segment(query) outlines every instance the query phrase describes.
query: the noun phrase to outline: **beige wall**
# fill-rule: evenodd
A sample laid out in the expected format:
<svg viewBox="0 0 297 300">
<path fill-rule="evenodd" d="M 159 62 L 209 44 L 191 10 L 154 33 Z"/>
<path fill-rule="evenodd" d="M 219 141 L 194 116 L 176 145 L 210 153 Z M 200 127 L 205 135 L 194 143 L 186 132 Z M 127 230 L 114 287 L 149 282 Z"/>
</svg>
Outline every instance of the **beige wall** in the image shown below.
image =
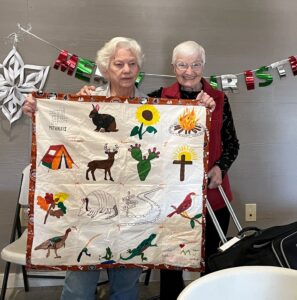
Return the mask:
<svg viewBox="0 0 297 300">
<path fill-rule="evenodd" d="M 192 39 L 201 43 L 206 48 L 207 60 L 205 75 L 233 73 L 240 73 L 247 69 L 253 69 L 297 54 L 296 32 L 297 24 L 297 2 L 290 0 L 241 0 L 214 0 L 210 1 L 196 0 L 153 0 L 147 1 L 125 0 L 70 0 L 51 1 L 45 0 L 0 0 L 0 62 L 4 59 L 12 47 L 6 37 L 17 29 L 17 22 L 26 27 L 29 22 L 32 26 L 32 32 L 58 47 L 87 58 L 94 59 L 96 51 L 106 41 L 115 36 L 129 36 L 138 40 L 145 50 L 146 56 L 143 72 L 159 74 L 171 74 L 170 55 L 173 46 L 182 41 Z M 235 199 L 235 207 L 243 222 L 244 203 L 258 203 L 258 226 L 266 226 L 295 220 L 297 212 L 296 197 L 296 156 L 297 151 L 296 119 L 297 111 L 296 86 L 297 80 L 287 68 L 287 78 L 280 80 L 277 74 L 273 73 L 274 83 L 268 87 L 247 91 L 241 77 L 239 93 L 229 95 L 241 147 L 240 154 L 230 173 Z M 10 231 L 22 168 L 29 162 L 30 146 L 30 122 L 25 116 L 10 128 L 5 118 L 1 112 L 0 117 L 0 187 L 1 199 L 0 222 L 0 249 L 9 241 Z M 58 55 L 57 50 L 30 36 L 25 36 L 17 46 L 26 64 L 52 65 Z M 45 89 L 49 91 L 75 92 L 85 83 L 52 68 Z M 147 77 L 141 87 L 146 93 L 172 81 L 158 78 Z M 0 269 L 3 273 L 3 264 L 1 260 Z"/>
</svg>

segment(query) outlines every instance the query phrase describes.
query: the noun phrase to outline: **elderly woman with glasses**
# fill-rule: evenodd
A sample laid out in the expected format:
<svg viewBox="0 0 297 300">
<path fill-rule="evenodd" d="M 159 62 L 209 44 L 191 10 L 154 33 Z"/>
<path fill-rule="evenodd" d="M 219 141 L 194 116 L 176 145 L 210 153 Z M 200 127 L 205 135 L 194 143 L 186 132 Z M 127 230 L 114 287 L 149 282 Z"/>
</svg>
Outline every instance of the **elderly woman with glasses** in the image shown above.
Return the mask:
<svg viewBox="0 0 297 300">
<path fill-rule="evenodd" d="M 207 193 L 208 200 L 213 208 L 225 234 L 228 229 L 230 215 L 220 194 L 217 188 L 221 184 L 229 199 L 232 199 L 232 196 L 227 172 L 230 167 L 238 155 L 239 145 L 233 121 L 230 105 L 226 96 L 222 91 L 214 90 L 206 80 L 202 77 L 205 63 L 205 51 L 200 45 L 193 41 L 186 41 L 176 46 L 173 51 L 172 58 L 172 64 L 177 82 L 170 86 L 162 88 L 148 95 L 152 97 L 194 99 L 201 99 L 205 102 L 215 101 L 216 107 L 212 115 L 209 150 L 209 168 L 208 172 L 209 182 Z M 184 287 L 182 271 L 168 270 L 161 270 L 160 300 L 175 300 Z M 209 272 L 207 265 L 207 259 L 211 254 L 216 252 L 220 241 L 218 234 L 210 218 L 209 213 L 206 216 L 205 252 L 206 268 L 205 273 Z"/>
<path fill-rule="evenodd" d="M 100 71 L 108 82 L 107 84 L 96 89 L 92 94 L 106 96 L 146 97 L 147 96 L 135 87 L 135 81 L 141 67 L 143 60 L 143 53 L 139 44 L 133 39 L 122 37 L 115 37 L 105 44 L 97 53 L 96 63 Z M 62 300 L 94 300 L 96 297 L 95 293 L 100 274 L 100 270 L 92 271 L 67 271 L 65 281 L 61 297 Z M 139 297 L 139 288 L 138 284 L 139 278 L 142 272 L 142 268 L 127 268 L 120 267 L 107 270 L 110 284 L 109 292 L 111 300 L 137 300 Z M 22 111 L 30 117 L 36 110 L 36 99 L 31 95 L 27 97 Z"/>
</svg>

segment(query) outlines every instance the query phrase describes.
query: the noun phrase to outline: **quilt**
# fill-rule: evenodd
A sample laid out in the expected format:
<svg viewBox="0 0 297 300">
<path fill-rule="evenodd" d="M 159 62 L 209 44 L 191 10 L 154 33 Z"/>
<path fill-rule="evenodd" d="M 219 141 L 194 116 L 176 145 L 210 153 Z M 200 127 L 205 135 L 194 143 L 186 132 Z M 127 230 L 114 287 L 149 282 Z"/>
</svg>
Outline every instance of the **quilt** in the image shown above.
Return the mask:
<svg viewBox="0 0 297 300">
<path fill-rule="evenodd" d="M 37 110 L 33 118 L 29 205 L 29 215 L 27 253 L 27 264 L 28 268 L 63 270 L 90 270 L 100 268 L 111 268 L 120 266 L 131 267 L 137 266 L 164 269 L 184 269 L 192 271 L 202 271 L 204 267 L 204 244 L 205 210 L 207 180 L 208 148 L 211 113 L 195 100 L 189 100 L 146 98 L 132 98 L 92 96 L 78 96 L 59 93 L 49 94 L 37 95 Z"/>
</svg>

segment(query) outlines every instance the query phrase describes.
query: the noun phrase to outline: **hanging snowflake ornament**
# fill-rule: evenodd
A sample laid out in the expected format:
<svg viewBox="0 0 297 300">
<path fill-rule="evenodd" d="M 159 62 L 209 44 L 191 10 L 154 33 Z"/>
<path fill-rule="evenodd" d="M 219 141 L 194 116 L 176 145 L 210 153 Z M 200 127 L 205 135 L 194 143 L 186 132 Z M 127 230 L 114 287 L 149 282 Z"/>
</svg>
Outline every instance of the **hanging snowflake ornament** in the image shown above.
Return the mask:
<svg viewBox="0 0 297 300">
<path fill-rule="evenodd" d="M 0 66 L 0 102 L 3 114 L 4 114 L 11 124 L 20 118 L 22 114 L 22 106 L 25 100 L 25 96 L 29 93 L 42 89 L 46 81 L 49 70 L 49 66 L 25 65 L 23 59 L 14 46 L 13 48 Z"/>
</svg>

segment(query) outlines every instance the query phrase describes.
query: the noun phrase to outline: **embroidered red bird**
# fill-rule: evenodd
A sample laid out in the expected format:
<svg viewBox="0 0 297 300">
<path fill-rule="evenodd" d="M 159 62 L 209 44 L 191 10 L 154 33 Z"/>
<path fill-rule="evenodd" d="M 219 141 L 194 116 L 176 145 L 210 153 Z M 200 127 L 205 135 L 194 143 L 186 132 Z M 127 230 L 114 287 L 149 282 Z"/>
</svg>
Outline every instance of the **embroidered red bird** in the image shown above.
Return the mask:
<svg viewBox="0 0 297 300">
<path fill-rule="evenodd" d="M 191 197 L 196 195 L 196 193 L 192 192 L 188 194 L 178 207 L 171 205 L 171 207 L 175 209 L 174 211 L 167 215 L 167 217 L 172 217 L 176 212 L 176 214 L 180 214 L 184 212 L 191 207 L 192 203 L 192 199 Z"/>
</svg>

